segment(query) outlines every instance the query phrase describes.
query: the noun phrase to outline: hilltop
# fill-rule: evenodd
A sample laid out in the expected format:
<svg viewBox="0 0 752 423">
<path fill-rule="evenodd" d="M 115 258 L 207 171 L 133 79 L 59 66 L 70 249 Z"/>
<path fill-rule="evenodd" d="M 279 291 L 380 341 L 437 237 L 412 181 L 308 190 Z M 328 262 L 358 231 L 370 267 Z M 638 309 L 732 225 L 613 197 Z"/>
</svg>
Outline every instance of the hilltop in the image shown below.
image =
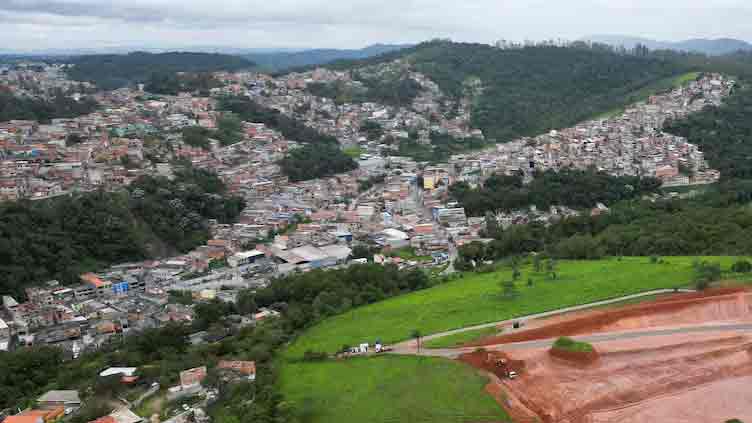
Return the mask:
<svg viewBox="0 0 752 423">
<path fill-rule="evenodd" d="M 293 68 L 315 65 L 320 65 L 340 60 L 354 60 L 363 59 L 401 50 L 413 46 L 409 45 L 376 44 L 360 49 L 313 49 L 300 51 L 262 52 L 254 52 L 242 55 L 246 58 L 256 63 L 259 68 L 264 70 L 273 72 L 282 71 Z"/>
<path fill-rule="evenodd" d="M 462 102 L 471 112 L 471 125 L 482 130 L 487 138 L 501 143 L 523 136 L 536 135 L 550 130 L 569 126 L 597 115 L 603 111 L 619 107 L 634 101 L 632 94 L 649 87 L 659 81 L 687 72 L 687 67 L 675 61 L 635 54 L 623 54 L 601 46 L 591 47 L 582 42 L 567 46 L 541 45 L 502 49 L 483 44 L 458 43 L 446 41 L 432 41 L 410 48 L 358 61 L 340 61 L 326 66 L 334 70 L 348 70 L 359 74 L 361 70 L 397 61 L 411 70 L 423 74 L 438 85 L 445 94 Z M 388 78 L 391 74 L 386 72 L 383 77 Z"/>
<path fill-rule="evenodd" d="M 631 49 L 638 45 L 643 45 L 652 50 L 671 50 L 684 52 L 699 53 L 713 56 L 729 54 L 739 51 L 752 51 L 752 44 L 745 41 L 731 38 L 707 39 L 702 38 L 685 40 L 676 42 L 666 41 L 660 41 L 646 38 L 618 35 L 594 35 L 583 38 L 587 41 L 602 43 L 616 47 L 623 47 L 627 49 Z"/>
<path fill-rule="evenodd" d="M 254 63 L 244 58 L 230 55 L 188 52 L 172 52 L 155 54 L 144 52 L 135 52 L 123 55 L 112 54 L 102 55 L 91 55 L 81 56 L 65 61 L 73 65 L 68 71 L 69 77 L 74 80 L 94 82 L 101 89 L 114 89 L 133 84 L 146 82 L 154 74 L 173 74 L 179 72 L 186 72 L 190 73 L 224 71 L 234 71 L 253 67 Z"/>
</svg>

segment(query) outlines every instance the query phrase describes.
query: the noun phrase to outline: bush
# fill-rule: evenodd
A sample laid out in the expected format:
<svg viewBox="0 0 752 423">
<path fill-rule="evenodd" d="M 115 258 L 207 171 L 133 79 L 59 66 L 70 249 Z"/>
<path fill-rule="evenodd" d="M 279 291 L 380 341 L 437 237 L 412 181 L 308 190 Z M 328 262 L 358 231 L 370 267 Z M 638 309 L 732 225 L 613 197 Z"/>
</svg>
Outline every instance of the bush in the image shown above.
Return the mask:
<svg viewBox="0 0 752 423">
<path fill-rule="evenodd" d="M 593 346 L 589 343 L 576 341 L 568 337 L 561 337 L 556 340 L 553 346 L 553 348 L 562 350 L 566 351 L 577 352 L 593 352 L 594 350 Z"/>
<path fill-rule="evenodd" d="M 328 359 L 328 354 L 324 352 L 317 352 L 309 350 L 305 352 L 303 357 L 303 361 L 309 362 L 324 361 Z"/>
<path fill-rule="evenodd" d="M 720 264 L 703 261 L 698 261 L 693 264 L 695 275 L 696 288 L 699 290 L 704 290 L 708 288 L 712 282 L 718 281 L 721 277 L 721 271 Z"/>
<path fill-rule="evenodd" d="M 746 260 L 739 260 L 732 265 L 731 270 L 735 273 L 747 273 L 752 272 L 752 263 Z"/>
</svg>

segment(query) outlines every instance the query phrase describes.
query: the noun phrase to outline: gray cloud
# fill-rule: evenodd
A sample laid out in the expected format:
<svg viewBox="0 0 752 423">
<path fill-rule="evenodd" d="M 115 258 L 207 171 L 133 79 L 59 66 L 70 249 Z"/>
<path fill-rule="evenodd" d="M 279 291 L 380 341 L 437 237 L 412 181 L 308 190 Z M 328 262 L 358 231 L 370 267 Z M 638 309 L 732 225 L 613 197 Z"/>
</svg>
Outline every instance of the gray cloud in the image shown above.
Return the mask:
<svg viewBox="0 0 752 423">
<path fill-rule="evenodd" d="M 0 0 L 0 36 L 5 48 L 24 50 L 32 49 L 115 46 L 171 47 L 205 45 L 245 47 L 284 46 L 299 47 L 354 47 L 376 42 L 414 42 L 436 37 L 449 37 L 459 40 L 489 42 L 501 38 L 519 40 L 525 39 L 574 38 L 597 33 L 617 33 L 668 39 L 723 36 L 752 39 L 752 3 L 738 0 L 565 0 L 295 0 Z"/>
</svg>

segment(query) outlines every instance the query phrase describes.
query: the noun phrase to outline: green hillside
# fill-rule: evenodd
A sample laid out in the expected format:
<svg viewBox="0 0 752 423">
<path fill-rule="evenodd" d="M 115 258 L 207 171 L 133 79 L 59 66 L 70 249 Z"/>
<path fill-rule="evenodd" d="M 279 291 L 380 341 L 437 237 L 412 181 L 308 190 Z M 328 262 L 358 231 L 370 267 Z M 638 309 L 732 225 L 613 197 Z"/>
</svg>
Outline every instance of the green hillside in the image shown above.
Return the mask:
<svg viewBox="0 0 752 423">
<path fill-rule="evenodd" d="M 101 191 L 64 196 L 40 201 L 7 202 L 0 205 L 0 295 L 21 295 L 25 287 L 55 279 L 65 283 L 76 282 L 81 273 L 100 269 L 111 264 L 140 260 L 177 252 L 186 252 L 206 242 L 209 238 L 207 219 L 217 219 L 223 222 L 232 222 L 244 207 L 244 199 L 227 195 L 225 186 L 216 174 L 202 170 L 190 168 L 176 171 L 176 180 L 144 176 L 133 182 L 126 192 L 107 192 Z"/>
<path fill-rule="evenodd" d="M 218 54 L 183 52 L 172 52 L 156 54 L 141 52 L 136 52 L 124 55 L 113 54 L 103 55 L 88 55 L 75 58 L 68 62 L 74 66 L 68 70 L 69 77 L 74 80 L 94 82 L 101 89 L 115 89 L 135 83 L 147 82 L 153 74 L 173 74 L 177 72 L 189 72 L 193 73 L 221 71 L 235 71 L 252 67 L 255 63 L 237 56 Z"/>
<path fill-rule="evenodd" d="M 468 81 L 481 80 L 482 93 L 474 98 L 471 123 L 484 131 L 487 137 L 504 142 L 520 136 L 534 135 L 556 128 L 567 127 L 600 114 L 605 110 L 613 110 L 637 100 L 637 94 L 660 81 L 688 73 L 689 67 L 673 60 L 617 53 L 603 46 L 590 47 L 583 43 L 568 47 L 561 47 L 544 45 L 513 49 L 500 49 L 484 44 L 457 43 L 446 41 L 432 41 L 407 49 L 362 61 L 340 62 L 329 66 L 338 69 L 351 69 L 401 58 L 406 59 L 416 71 L 423 73 L 437 83 L 444 92 L 453 97 L 464 96 Z"/>
<path fill-rule="evenodd" d="M 425 335 L 487 322 L 492 322 L 660 288 L 671 288 L 689 285 L 693 280 L 692 257 L 667 257 L 662 264 L 652 264 L 647 257 L 608 259 L 596 261 L 563 261 L 558 264 L 557 280 L 549 280 L 544 272 L 535 272 L 531 266 L 523 267 L 516 286 L 519 295 L 513 298 L 505 298 L 501 283 L 512 279 L 512 269 L 503 269 L 494 273 L 468 274 L 462 279 L 359 308 L 328 319 L 304 332 L 285 353 L 288 358 L 301 357 L 306 350 L 334 352 L 344 345 L 352 345 L 362 342 L 373 342 L 377 339 L 390 343 L 408 339 L 413 330 L 419 330 Z M 723 269 L 729 269 L 734 260 L 731 256 L 705 259 L 720 263 Z M 527 286 L 528 277 L 533 280 L 533 286 Z"/>
</svg>

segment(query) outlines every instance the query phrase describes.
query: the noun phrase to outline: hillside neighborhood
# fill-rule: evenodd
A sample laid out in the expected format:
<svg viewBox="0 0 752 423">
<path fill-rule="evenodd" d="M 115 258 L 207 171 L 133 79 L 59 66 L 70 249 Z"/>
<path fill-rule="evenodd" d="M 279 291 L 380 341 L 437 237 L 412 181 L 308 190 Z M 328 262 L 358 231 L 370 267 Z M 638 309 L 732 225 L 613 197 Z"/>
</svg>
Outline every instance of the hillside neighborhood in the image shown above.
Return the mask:
<svg viewBox="0 0 752 423">
<path fill-rule="evenodd" d="M 447 199 L 447 188 L 457 180 L 477 184 L 494 173 L 530 175 L 537 170 L 594 167 L 614 175 L 655 176 L 667 186 L 712 183 L 721 175 L 706 165 L 702 152 L 682 138 L 661 132 L 664 121 L 681 117 L 710 105 L 719 105 L 734 87 L 734 82 L 721 75 L 706 75 L 668 93 L 655 95 L 610 117 L 452 157 L 448 163 L 422 164 L 408 157 L 393 155 L 392 146 L 381 143 L 384 139 L 408 139 L 408 133 L 418 132 L 418 141 L 430 143 L 430 133 L 443 132 L 459 139 L 483 136 L 469 125 L 468 100 L 454 106 L 428 78 L 414 72 L 406 73 L 424 90 L 409 107 L 394 107 L 371 103 L 338 105 L 328 98 L 315 97 L 305 90 L 307 83 L 359 83 L 348 73 L 322 69 L 275 78 L 252 73 L 216 73 L 224 87 L 212 90 L 212 97 L 156 96 L 129 88 L 90 95 L 75 91 L 80 85 L 61 77 L 58 67 L 30 65 L 3 70 L 0 81 L 18 95 L 32 95 L 24 86 L 67 90 L 73 96 L 93 95 L 101 107 L 93 114 L 71 119 L 54 119 L 50 122 L 12 121 L 0 124 L 2 198 L 7 201 L 23 199 L 39 200 L 79 191 L 120 189 L 143 174 L 170 176 L 171 168 L 164 156 L 190 160 L 194 167 L 215 170 L 233 193 L 244 196 L 248 205 L 234 225 L 213 223 L 209 243 L 185 255 L 116 266 L 97 274 L 82 274 L 80 286 L 62 286 L 55 281 L 40 281 L 40 286 L 27 289 L 27 303 L 3 296 L 5 319 L 0 321 L 3 348 L 44 343 L 65 344 L 74 355 L 82 349 L 95 348 L 114 334 L 193 319 L 190 307 L 167 303 L 169 291 L 191 291 L 196 298 L 233 301 L 236 290 L 262 286 L 275 276 L 312 269 L 344 266 L 351 262 L 355 245 L 376 246 L 388 254 L 375 256 L 378 263 L 395 263 L 401 266 L 437 266 L 449 262 L 457 246 L 479 239 L 485 219 L 469 217 Z M 260 123 L 242 122 L 242 140 L 226 147 L 213 140 L 210 150 L 186 145 L 178 129 L 194 125 L 213 130 L 220 115 L 215 97 L 229 94 L 247 96 L 337 138 L 343 146 L 361 149 L 358 170 L 332 177 L 292 183 L 281 173 L 276 161 L 299 143 Z M 375 121 L 385 130 L 378 140 L 369 140 L 360 130 L 361 122 Z M 369 72 L 392 72 L 403 65 L 396 61 Z M 445 119 L 439 110 L 458 106 L 457 118 Z M 563 207 L 546 216 L 554 218 L 578 213 Z M 379 182 L 364 190 L 361 182 L 376 178 Z M 512 216 L 499 215 L 502 224 L 512 224 Z M 400 251 L 408 251 L 419 260 L 400 257 Z M 317 118 L 324 113 L 332 119 Z"/>
<path fill-rule="evenodd" d="M 65 65 L 29 62 L 0 67 L 0 88 L 14 96 L 47 100 L 61 94 L 74 101 L 94 100 L 98 106 L 94 112 L 77 117 L 0 122 L 0 202 L 41 201 L 88 192 L 123 191 L 143 175 L 170 178 L 183 165 L 216 172 L 232 194 L 243 198 L 246 205 L 234 224 L 209 220 L 209 241 L 185 254 L 120 264 L 80 275 L 76 285 L 47 279 L 25 289 L 23 296 L 3 295 L 0 316 L 0 350 L 11 351 L 30 346 L 61 346 L 68 361 L 120 342 L 128 335 L 199 319 L 193 302 L 238 303 L 241 291 L 266 287 L 275 279 L 319 269 L 341 269 L 361 263 L 392 264 L 401 269 L 425 269 L 437 275 L 452 275 L 459 248 L 475 241 L 484 242 L 488 217 L 473 216 L 449 196 L 449 187 L 460 181 L 476 188 L 494 174 L 519 175 L 527 182 L 543 170 L 592 169 L 616 176 L 655 177 L 667 188 L 717 183 L 722 173 L 710 167 L 701 150 L 684 138 L 662 131 L 665 123 L 722 103 L 738 85 L 733 78 L 717 73 L 704 73 L 670 90 L 650 95 L 646 100 L 568 128 L 553 128 L 545 134 L 512 140 L 488 140 L 482 130 L 473 127 L 472 110 L 475 96 L 483 91 L 483 80 L 467 80 L 462 98 L 454 98 L 441 91 L 439 85 L 401 59 L 350 70 L 315 69 L 274 76 L 252 72 L 214 72 L 211 76 L 221 85 L 206 92 L 183 92 L 177 95 L 156 95 L 139 86 L 99 92 L 92 83 L 69 80 Z M 261 122 L 240 121 L 232 142 L 213 138 L 233 115 L 221 109 L 222 100 L 239 96 L 337 139 L 340 148 L 359 164 L 350 173 L 294 182 L 280 168 L 279 161 L 305 144 L 300 139 L 287 139 L 279 129 Z M 208 409 L 219 394 L 203 384 L 207 367 L 183 368 L 179 384 L 168 388 L 168 401 L 201 396 L 202 400 L 183 407 L 165 421 L 172 423 L 208 422 Z M 36 400 L 36 407 L 8 415 L 4 423 L 51 423 L 61 421 L 83 405 L 76 390 L 52 390 Z M 226 316 L 227 325 L 189 334 L 190 345 L 209 345 L 281 315 L 282 308 L 264 307 L 254 311 Z M 537 221 L 546 225 L 569 216 L 608 213 L 610 204 L 600 203 L 585 211 L 557 204 L 548 210 L 529 208 L 493 214 L 500 228 Z M 410 81 L 417 94 L 401 104 L 351 100 L 376 80 Z M 218 365 L 227 381 L 255 381 L 256 362 L 244 360 L 221 360 Z M 129 400 L 93 423 L 140 423 L 145 420 L 133 411 L 148 395 L 137 401 Z M 438 139 L 448 139 L 459 149 L 437 161 L 425 161 L 411 153 L 415 148 L 432 152 Z M 113 366 L 102 370 L 101 378 L 116 377 L 124 384 L 135 382 L 135 368 Z M 196 144 L 186 135 L 197 127 L 207 131 L 207 145 Z M 355 354 L 369 350 L 367 345 L 350 349 Z M 331 88 L 336 95 L 315 95 Z"/>
</svg>

